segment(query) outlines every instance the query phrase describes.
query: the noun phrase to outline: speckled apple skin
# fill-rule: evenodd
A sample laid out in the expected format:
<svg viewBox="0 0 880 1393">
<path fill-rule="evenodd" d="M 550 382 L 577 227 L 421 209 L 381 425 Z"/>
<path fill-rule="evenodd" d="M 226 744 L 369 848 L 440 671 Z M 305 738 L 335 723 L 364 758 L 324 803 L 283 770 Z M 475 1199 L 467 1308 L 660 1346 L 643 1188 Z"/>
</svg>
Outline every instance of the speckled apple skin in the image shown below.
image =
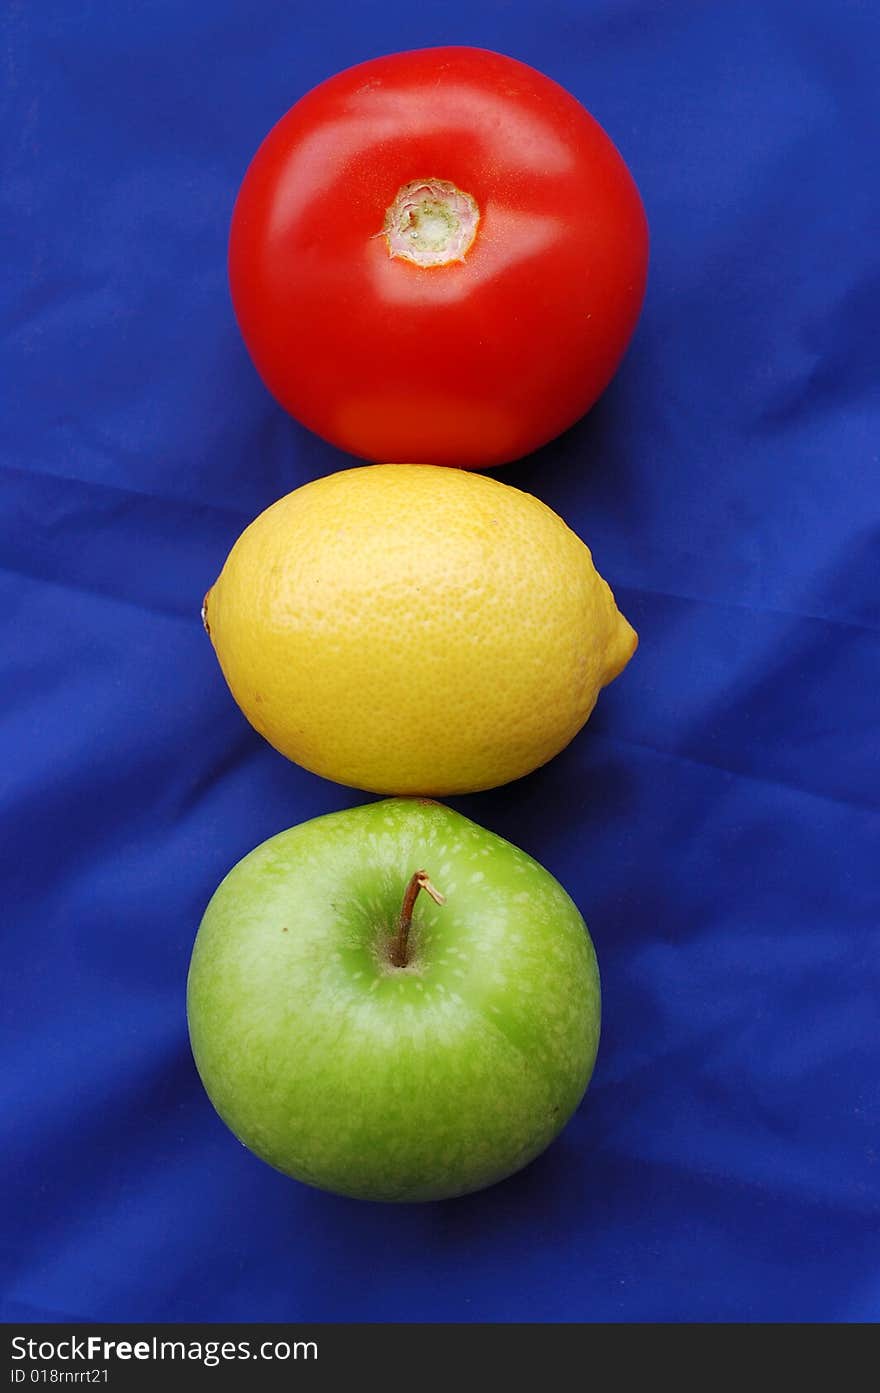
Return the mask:
<svg viewBox="0 0 880 1393">
<path fill-rule="evenodd" d="M 193 1056 L 211 1102 L 238 1139 L 269 1164 L 307 1184 L 355 1197 L 381 1201 L 426 1201 L 459 1195 L 495 1183 L 530 1162 L 558 1135 L 580 1103 L 594 1068 L 600 1029 L 600 984 L 593 946 L 580 913 L 558 882 L 527 854 L 440 803 L 399 797 L 320 817 L 272 837 L 238 863 L 213 895 L 197 935 L 188 980 L 187 1005 Z M 422 868 L 448 899 L 441 907 L 422 893 L 415 906 L 407 967 L 393 968 L 387 955 L 407 881 Z"/>
</svg>

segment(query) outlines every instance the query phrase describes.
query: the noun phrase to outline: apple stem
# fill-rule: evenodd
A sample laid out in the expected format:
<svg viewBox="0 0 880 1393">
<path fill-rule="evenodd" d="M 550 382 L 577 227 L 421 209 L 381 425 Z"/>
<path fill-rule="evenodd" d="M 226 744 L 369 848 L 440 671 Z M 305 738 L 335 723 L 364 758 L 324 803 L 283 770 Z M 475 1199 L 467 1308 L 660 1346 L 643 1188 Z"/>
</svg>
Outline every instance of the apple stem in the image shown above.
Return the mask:
<svg viewBox="0 0 880 1393">
<path fill-rule="evenodd" d="M 414 906 L 420 890 L 424 890 L 439 906 L 446 903 L 445 897 L 432 883 L 426 871 L 418 870 L 412 876 L 407 886 L 398 922 L 397 935 L 392 945 L 390 959 L 393 966 L 401 968 L 408 964 L 408 940 Z"/>
</svg>

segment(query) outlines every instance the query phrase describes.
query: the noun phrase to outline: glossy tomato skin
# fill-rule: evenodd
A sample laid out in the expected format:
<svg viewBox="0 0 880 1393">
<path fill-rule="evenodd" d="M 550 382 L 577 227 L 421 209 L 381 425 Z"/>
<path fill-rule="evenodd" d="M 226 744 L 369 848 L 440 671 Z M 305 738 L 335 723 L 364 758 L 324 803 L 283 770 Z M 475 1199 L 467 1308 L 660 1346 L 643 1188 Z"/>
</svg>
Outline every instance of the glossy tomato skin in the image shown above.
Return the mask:
<svg viewBox="0 0 880 1393">
<path fill-rule="evenodd" d="M 591 406 L 615 373 L 636 325 L 644 294 L 648 255 L 647 223 L 636 185 L 612 142 L 579 102 L 562 87 L 523 63 L 485 50 L 455 47 L 422 50 L 371 60 L 332 77 L 299 100 L 264 139 L 246 174 L 234 208 L 228 267 L 234 308 L 245 342 L 266 385 L 288 411 L 317 434 L 353 455 L 372 460 L 487 468 L 522 456 L 565 430 Z M 403 185 L 428 179 L 447 181 L 473 197 L 481 213 L 475 239 L 461 262 L 426 268 L 392 255 L 382 231 L 387 210 Z"/>
</svg>

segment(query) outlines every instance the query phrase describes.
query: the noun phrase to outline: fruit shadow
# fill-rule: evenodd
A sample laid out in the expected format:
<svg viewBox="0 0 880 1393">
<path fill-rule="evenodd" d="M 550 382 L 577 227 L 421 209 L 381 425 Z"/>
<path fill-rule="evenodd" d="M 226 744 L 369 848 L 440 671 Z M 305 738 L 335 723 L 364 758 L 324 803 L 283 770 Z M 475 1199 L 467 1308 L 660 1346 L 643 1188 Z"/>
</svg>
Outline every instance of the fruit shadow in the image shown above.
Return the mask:
<svg viewBox="0 0 880 1393">
<path fill-rule="evenodd" d="M 489 1187 L 457 1198 L 417 1204 L 378 1204 L 313 1193 L 308 1204 L 308 1228 L 313 1244 L 334 1253 L 332 1282 L 326 1274 L 314 1275 L 309 1294 L 310 1313 L 343 1310 L 347 1319 L 388 1319 L 425 1320 L 428 1308 L 434 1321 L 504 1320 L 511 1290 L 498 1280 L 498 1272 L 526 1271 L 539 1251 L 549 1263 L 550 1279 L 542 1281 L 540 1318 L 552 1318 L 564 1305 L 564 1292 L 555 1288 L 553 1256 L 589 1251 L 593 1237 L 604 1234 L 610 1217 L 630 1200 L 633 1166 L 604 1143 L 600 1110 L 590 1107 L 589 1096 L 565 1130 L 547 1150 L 516 1174 Z M 380 1273 L 373 1267 L 374 1290 L 364 1296 L 365 1255 L 394 1254 Z M 413 1287 L 418 1294 L 415 1305 L 403 1297 Z"/>
<path fill-rule="evenodd" d="M 549 443 L 521 459 L 489 472 L 497 479 L 538 497 L 573 525 L 572 510 L 610 521 L 615 529 L 623 528 L 631 536 L 644 508 L 643 458 L 645 422 L 641 419 L 650 383 L 651 349 L 647 344 L 632 349 L 622 370 L 586 415 Z"/>
<path fill-rule="evenodd" d="M 576 897 L 571 881 L 579 882 L 593 863 L 602 864 L 607 875 L 606 850 L 615 842 L 625 839 L 636 808 L 637 781 L 621 756 L 608 743 L 594 737 L 603 728 L 598 712 L 568 747 L 543 766 L 517 781 L 481 793 L 449 797 L 442 800 L 480 825 L 513 843 L 543 865 Z"/>
</svg>

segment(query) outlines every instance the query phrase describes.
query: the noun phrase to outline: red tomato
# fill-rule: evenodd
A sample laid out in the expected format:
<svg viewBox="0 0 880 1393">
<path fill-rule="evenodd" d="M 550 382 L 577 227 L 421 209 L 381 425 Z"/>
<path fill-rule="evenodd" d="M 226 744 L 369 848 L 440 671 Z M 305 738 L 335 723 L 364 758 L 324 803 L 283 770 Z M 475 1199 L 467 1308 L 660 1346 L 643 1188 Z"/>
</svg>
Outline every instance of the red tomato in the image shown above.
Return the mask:
<svg viewBox="0 0 880 1393">
<path fill-rule="evenodd" d="M 591 406 L 615 372 L 636 325 L 644 293 L 649 243 L 644 210 L 633 179 L 610 139 L 576 99 L 556 83 L 521 62 L 484 50 L 450 46 L 398 54 L 362 63 L 324 82 L 298 101 L 267 136 L 246 173 L 232 217 L 229 282 L 243 339 L 269 389 L 293 416 L 344 451 L 372 460 L 486 467 L 522 456 L 565 430 Z"/>
</svg>

